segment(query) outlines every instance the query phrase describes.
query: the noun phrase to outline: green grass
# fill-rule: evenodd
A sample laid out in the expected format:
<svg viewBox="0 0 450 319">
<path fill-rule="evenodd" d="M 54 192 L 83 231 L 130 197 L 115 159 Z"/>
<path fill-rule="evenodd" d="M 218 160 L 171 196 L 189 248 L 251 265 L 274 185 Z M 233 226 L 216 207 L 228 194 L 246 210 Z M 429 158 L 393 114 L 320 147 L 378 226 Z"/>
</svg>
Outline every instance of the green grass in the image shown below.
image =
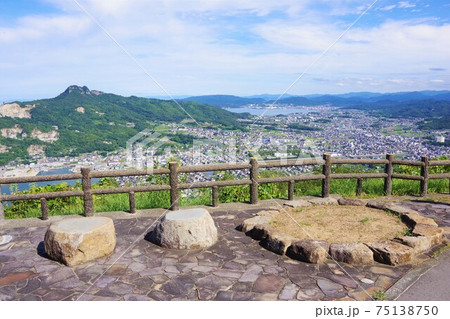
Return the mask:
<svg viewBox="0 0 450 319">
<path fill-rule="evenodd" d="M 385 292 L 381 290 L 378 290 L 378 291 L 373 294 L 372 293 L 372 298 L 378 301 L 383 301 L 387 299 L 387 296 Z"/>
<path fill-rule="evenodd" d="M 5 218 L 9 219 L 18 218 L 41 217 L 40 200 L 26 200 L 24 201 L 15 201 L 5 205 Z M 94 212 L 123 211 L 129 211 L 128 194 L 111 194 L 109 195 L 94 195 Z M 81 197 L 48 199 L 49 216 L 60 215 L 83 214 L 83 201 Z M 156 191 L 154 192 L 140 192 L 135 195 L 137 209 L 170 208 L 170 196 L 169 191 Z M 248 202 L 250 198 L 250 185 L 219 187 L 219 203 L 238 202 Z M 211 205 L 211 189 L 194 189 L 190 195 L 185 197 L 186 191 L 180 191 L 180 206 Z M 259 189 L 259 199 L 287 198 L 288 190 L 288 183 L 272 183 L 270 184 L 260 184 Z M 356 197 L 356 179 L 340 179 L 331 181 L 330 188 L 330 193 L 337 194 L 347 197 Z M 402 180 L 393 180 L 392 196 L 416 195 L 419 193 L 420 182 L 416 181 Z M 315 181 L 300 181 L 295 183 L 294 196 L 305 196 L 310 195 L 317 196 L 321 194 L 321 180 Z M 371 198 L 383 196 L 384 179 L 368 179 L 363 181 L 362 198 Z M 66 184 L 60 184 L 52 186 L 36 187 L 23 193 L 35 193 L 53 191 L 64 191 L 80 189 L 80 185 L 70 186 Z M 438 193 L 448 193 L 449 185 L 449 179 L 442 179 L 438 180 L 430 180 L 428 190 L 429 194 Z M 95 185 L 92 187 L 111 187 L 116 185 L 105 183 L 101 185 Z M 271 173 L 264 173 L 262 177 L 279 174 L 276 171 Z M 233 176 L 229 175 L 221 179 L 233 179 Z M 157 181 L 157 183 L 164 183 L 167 181 Z"/>
</svg>

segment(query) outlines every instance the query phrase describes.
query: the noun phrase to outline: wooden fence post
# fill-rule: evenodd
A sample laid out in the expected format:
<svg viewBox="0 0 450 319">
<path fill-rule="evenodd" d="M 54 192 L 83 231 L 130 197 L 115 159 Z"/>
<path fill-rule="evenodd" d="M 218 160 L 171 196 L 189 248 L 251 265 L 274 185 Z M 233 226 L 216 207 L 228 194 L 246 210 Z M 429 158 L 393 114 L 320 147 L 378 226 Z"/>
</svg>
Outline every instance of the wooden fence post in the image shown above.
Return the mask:
<svg viewBox="0 0 450 319">
<path fill-rule="evenodd" d="M 251 185 L 250 183 L 250 203 L 253 204 L 257 204 L 258 202 L 258 181 L 257 183 L 258 177 L 258 163 L 256 159 L 257 158 L 252 157 L 250 160 L 251 167 L 250 170 L 250 179 L 252 183 Z"/>
<path fill-rule="evenodd" d="M 4 221 L 4 209 L 1 199 L 0 201 L 0 223 L 3 219 Z M 0 183 L 0 198 L 2 194 L 2 192 L 1 186 L 2 186 Z"/>
<path fill-rule="evenodd" d="M 290 180 L 288 183 L 288 200 L 293 200 L 294 198 L 294 194 L 295 182 L 294 180 Z"/>
<path fill-rule="evenodd" d="M 81 168 L 82 180 L 83 199 L 84 201 L 84 213 L 85 217 L 91 217 L 94 215 L 93 202 L 93 198 L 91 190 L 91 180 L 90 173 L 91 169 L 87 167 L 83 167 Z"/>
<path fill-rule="evenodd" d="M 362 188 L 363 180 L 362 178 L 358 178 L 357 180 L 356 195 L 357 196 L 361 196 L 362 192 Z"/>
<path fill-rule="evenodd" d="M 422 155 L 421 160 L 423 163 L 423 165 L 421 167 L 421 175 L 422 179 L 420 182 L 420 196 L 425 196 L 427 195 L 428 183 L 429 162 L 429 161 L 427 156 L 423 156 Z"/>
<path fill-rule="evenodd" d="M 325 177 L 322 181 L 322 197 L 324 198 L 329 197 L 330 191 L 330 185 L 331 165 L 331 155 L 328 153 L 323 153 L 323 158 L 325 161 L 322 168 L 322 173 Z"/>
<path fill-rule="evenodd" d="M 218 186 L 214 186 L 210 189 L 212 189 L 212 206 L 214 207 L 218 207 L 219 202 L 218 195 Z"/>
<path fill-rule="evenodd" d="M 174 211 L 179 209 L 179 201 L 178 180 L 178 163 L 176 162 L 170 162 L 169 165 L 169 169 L 170 171 L 169 176 L 169 180 L 171 189 L 170 190 L 170 210 Z"/>
<path fill-rule="evenodd" d="M 385 166 L 385 173 L 388 175 L 385 177 L 384 186 L 384 193 L 386 196 L 390 196 L 392 193 L 392 181 L 393 167 L 393 163 L 394 155 L 392 154 L 386 154 L 386 158 L 388 161 L 387 165 L 386 163 Z"/>
<path fill-rule="evenodd" d="M 136 212 L 135 196 L 135 192 L 134 191 L 130 191 L 129 194 L 129 205 L 130 209 L 129 211 L 131 214 L 135 214 Z"/>
<path fill-rule="evenodd" d="M 42 220 L 48 220 L 48 213 L 49 215 L 48 208 L 48 204 L 46 198 L 41 198 L 40 201 L 41 204 Z"/>
</svg>

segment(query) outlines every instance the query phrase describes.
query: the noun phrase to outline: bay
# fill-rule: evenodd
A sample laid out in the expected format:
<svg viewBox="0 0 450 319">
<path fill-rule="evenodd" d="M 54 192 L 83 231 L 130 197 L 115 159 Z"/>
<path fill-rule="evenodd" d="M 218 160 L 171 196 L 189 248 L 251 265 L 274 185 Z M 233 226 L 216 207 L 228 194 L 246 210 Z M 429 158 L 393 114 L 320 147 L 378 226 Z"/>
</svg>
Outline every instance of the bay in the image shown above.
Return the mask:
<svg viewBox="0 0 450 319">
<path fill-rule="evenodd" d="M 284 115 L 289 114 L 300 113 L 304 114 L 312 111 L 311 109 L 306 107 L 290 108 L 255 108 L 241 107 L 239 108 L 224 108 L 228 111 L 236 113 L 250 113 L 251 115 L 260 116 L 260 115 L 267 116 L 271 116 Z"/>
<path fill-rule="evenodd" d="M 50 181 L 45 182 L 27 183 L 21 183 L 17 184 L 17 188 L 19 192 L 21 191 L 28 190 L 32 184 L 37 186 L 56 185 L 54 184 L 66 183 L 69 185 L 74 185 L 76 181 L 80 181 L 80 179 L 76 180 L 72 180 Z M 46 171 L 42 171 L 37 174 L 37 176 L 57 175 L 60 174 L 72 174 L 71 168 L 62 168 L 58 169 L 50 170 Z M 12 183 L 8 185 L 2 185 L 1 190 L 2 194 L 6 195 L 11 194 L 11 187 Z M 99 178 L 92 178 L 92 184 L 98 182 Z"/>
</svg>

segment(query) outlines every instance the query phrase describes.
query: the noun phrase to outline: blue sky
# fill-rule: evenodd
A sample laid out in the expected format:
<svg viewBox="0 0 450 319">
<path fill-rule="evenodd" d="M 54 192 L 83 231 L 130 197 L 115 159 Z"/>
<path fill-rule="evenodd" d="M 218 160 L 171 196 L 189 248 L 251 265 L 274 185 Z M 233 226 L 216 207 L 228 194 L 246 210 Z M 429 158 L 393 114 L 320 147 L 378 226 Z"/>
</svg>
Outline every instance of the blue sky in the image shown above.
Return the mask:
<svg viewBox="0 0 450 319">
<path fill-rule="evenodd" d="M 23 100 L 56 96 L 70 84 L 86 85 L 90 88 L 126 95 L 151 96 L 164 96 L 166 91 L 173 95 L 225 94 L 246 95 L 283 92 L 289 87 L 289 94 L 339 93 L 361 91 L 385 92 L 450 89 L 450 1 L 377 1 L 339 41 L 327 51 L 330 46 L 374 1 L 352 0 L 248 0 L 244 1 L 224 0 L 1 0 L 0 8 L 0 101 Z M 146 70 L 150 77 L 127 56 L 78 5 L 83 8 Z M 306 74 L 291 86 L 306 69 Z"/>
</svg>

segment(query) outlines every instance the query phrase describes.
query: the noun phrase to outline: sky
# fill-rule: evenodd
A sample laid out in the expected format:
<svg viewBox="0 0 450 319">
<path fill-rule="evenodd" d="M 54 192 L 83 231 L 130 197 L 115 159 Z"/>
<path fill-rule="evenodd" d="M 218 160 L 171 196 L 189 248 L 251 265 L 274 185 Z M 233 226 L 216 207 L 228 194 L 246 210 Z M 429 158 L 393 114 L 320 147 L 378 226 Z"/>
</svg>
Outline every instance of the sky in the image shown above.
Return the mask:
<svg viewBox="0 0 450 319">
<path fill-rule="evenodd" d="M 227 94 L 246 96 L 266 93 L 279 94 L 284 92 L 295 95 L 356 92 L 389 92 L 450 89 L 450 1 L 319 0 L 61 0 L 0 0 L 0 102 L 21 101 L 58 96 L 69 85 L 85 85 L 92 89 L 123 95 L 149 96 Z"/>
</svg>

